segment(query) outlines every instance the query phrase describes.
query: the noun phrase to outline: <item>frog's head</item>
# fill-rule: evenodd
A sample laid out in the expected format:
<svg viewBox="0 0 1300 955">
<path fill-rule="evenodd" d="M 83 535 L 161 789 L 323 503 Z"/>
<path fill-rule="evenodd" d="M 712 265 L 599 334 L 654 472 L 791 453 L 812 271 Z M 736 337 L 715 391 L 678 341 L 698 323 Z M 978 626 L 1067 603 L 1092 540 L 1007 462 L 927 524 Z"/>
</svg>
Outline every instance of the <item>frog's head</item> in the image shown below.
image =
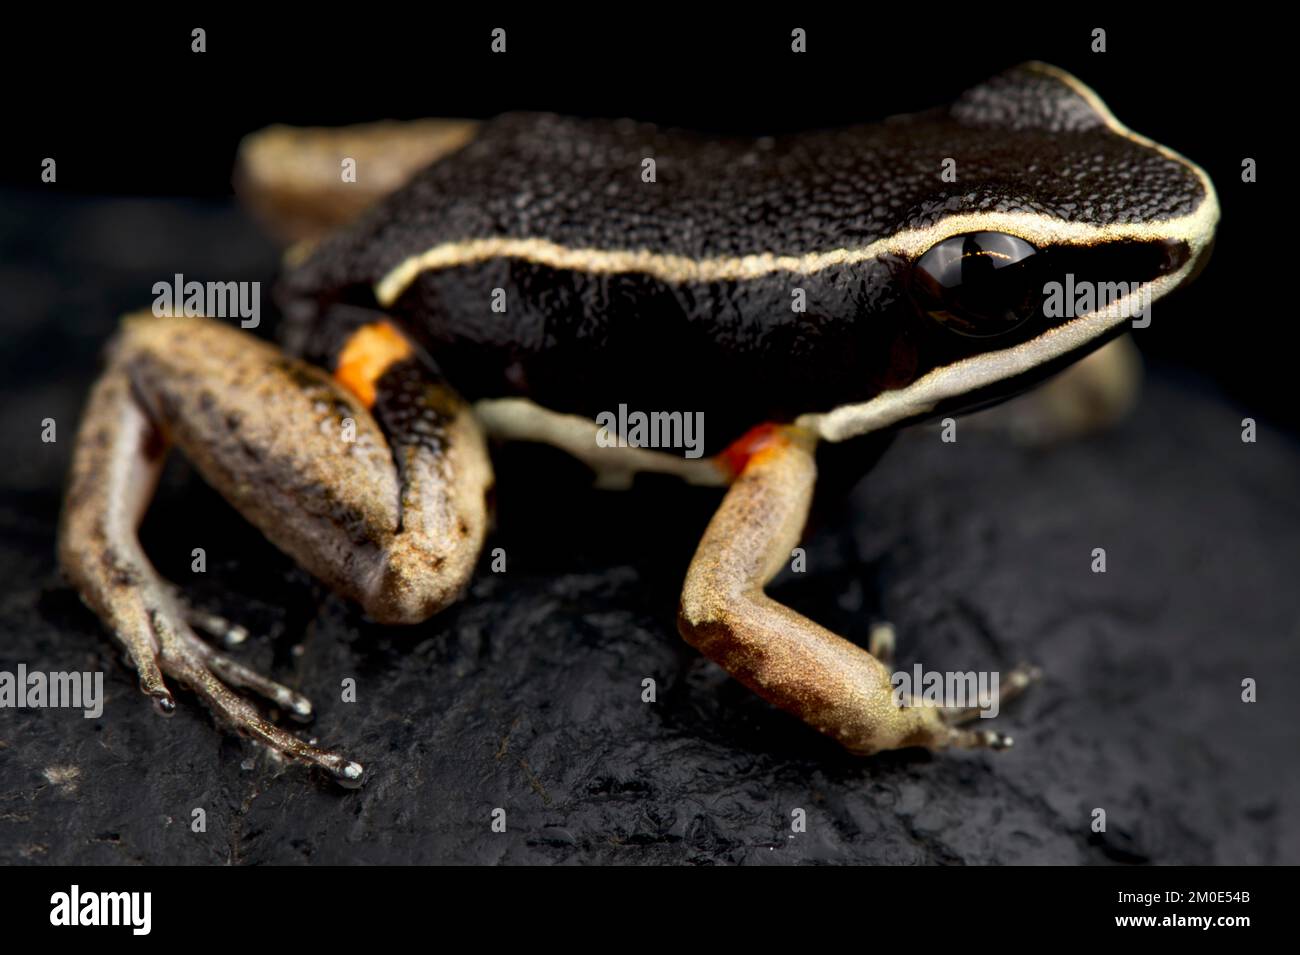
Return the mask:
<svg viewBox="0 0 1300 955">
<path fill-rule="evenodd" d="M 872 333 L 890 336 L 892 379 L 882 379 L 869 400 L 811 417 L 816 428 L 830 441 L 937 414 L 970 410 L 1013 394 L 1149 317 L 1150 304 L 1196 274 L 1208 256 L 1219 213 L 1214 187 L 1205 172 L 1185 158 L 1124 128 L 1092 91 L 1066 72 L 1032 62 L 1010 70 L 967 92 L 950 109 L 896 119 L 900 133 L 926 156 L 949 157 L 940 173 L 931 164 L 912 178 L 897 225 L 883 244 L 881 259 L 890 270 L 896 305 L 892 319 Z"/>
</svg>

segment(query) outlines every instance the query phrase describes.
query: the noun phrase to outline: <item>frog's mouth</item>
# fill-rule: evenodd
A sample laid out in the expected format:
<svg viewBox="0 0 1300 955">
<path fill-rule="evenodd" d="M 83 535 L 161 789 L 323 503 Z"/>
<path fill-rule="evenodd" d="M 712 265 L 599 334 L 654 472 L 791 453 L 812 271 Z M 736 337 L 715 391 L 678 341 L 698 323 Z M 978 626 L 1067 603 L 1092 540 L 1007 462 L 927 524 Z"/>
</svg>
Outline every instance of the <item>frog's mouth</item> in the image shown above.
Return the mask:
<svg viewBox="0 0 1300 955">
<path fill-rule="evenodd" d="M 1056 246 L 1038 256 L 1034 276 L 1041 295 L 1030 316 L 1014 329 L 994 337 L 967 336 L 934 322 L 918 307 L 902 318 L 898 341 L 907 341 L 909 376 L 888 383 L 870 400 L 799 418 L 800 423 L 816 430 L 825 440 L 834 441 L 943 414 L 962 413 L 989 406 L 1024 391 L 1132 327 L 1143 328 L 1151 321 L 1150 304 L 1188 280 L 1203 268 L 1212 244 L 1212 233 L 1202 240 L 1178 238 L 1129 238 L 1086 244 Z"/>
</svg>

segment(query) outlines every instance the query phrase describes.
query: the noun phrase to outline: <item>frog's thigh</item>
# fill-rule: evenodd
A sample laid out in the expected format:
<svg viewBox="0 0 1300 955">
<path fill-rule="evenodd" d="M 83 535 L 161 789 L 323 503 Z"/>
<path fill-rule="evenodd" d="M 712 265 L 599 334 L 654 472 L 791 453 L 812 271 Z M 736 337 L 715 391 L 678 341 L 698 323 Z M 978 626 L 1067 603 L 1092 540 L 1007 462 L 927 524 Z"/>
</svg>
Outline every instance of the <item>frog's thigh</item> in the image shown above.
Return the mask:
<svg viewBox="0 0 1300 955">
<path fill-rule="evenodd" d="M 469 408 L 446 386 L 428 379 L 395 329 L 383 322 L 355 333 L 341 356 L 336 379 L 222 323 L 207 320 L 147 317 L 128 321 L 116 362 L 125 368 L 147 412 L 207 480 L 275 544 L 340 593 L 359 602 L 371 617 L 382 623 L 418 623 L 460 595 L 472 572 L 487 528 L 486 494 L 493 478 L 483 439 Z"/>
<path fill-rule="evenodd" d="M 1130 334 L 1124 334 L 1069 366 L 1037 388 L 1006 403 L 971 416 L 969 421 L 975 427 L 1008 433 L 1021 442 L 1032 445 L 1045 444 L 1081 437 L 1113 426 L 1129 412 L 1136 402 L 1142 375 L 1141 358 Z"/>
<path fill-rule="evenodd" d="M 679 609 L 679 628 L 685 639 L 755 692 L 852 750 L 864 754 L 907 746 L 944 747 L 1005 746 L 1008 740 L 997 733 L 957 729 L 938 707 L 896 705 L 890 670 L 866 651 L 769 598 L 762 590 L 788 559 L 802 532 L 815 484 L 814 439 L 800 428 L 775 428 L 765 442 L 754 448 L 708 527 L 688 571 Z"/>
<path fill-rule="evenodd" d="M 429 119 L 403 122 L 387 121 L 332 128 L 300 128 L 278 125 L 251 134 L 240 143 L 235 179 L 241 197 L 274 234 L 287 241 L 311 240 L 355 218 L 365 208 L 402 185 L 415 173 L 472 140 L 479 125 L 474 121 Z"/>
</svg>

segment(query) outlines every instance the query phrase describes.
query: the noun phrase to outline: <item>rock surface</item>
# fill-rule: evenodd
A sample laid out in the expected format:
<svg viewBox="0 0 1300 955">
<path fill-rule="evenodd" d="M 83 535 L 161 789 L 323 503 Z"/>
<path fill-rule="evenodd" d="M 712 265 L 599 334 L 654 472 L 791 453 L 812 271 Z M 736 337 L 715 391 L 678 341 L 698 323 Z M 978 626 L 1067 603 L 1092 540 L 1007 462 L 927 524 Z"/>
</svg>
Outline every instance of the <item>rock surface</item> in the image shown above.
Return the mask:
<svg viewBox="0 0 1300 955">
<path fill-rule="evenodd" d="M 143 530 L 148 553 L 203 606 L 238 620 L 255 632 L 242 656 L 314 698 L 317 736 L 367 764 L 367 785 L 349 793 L 219 731 L 192 697 L 170 721 L 155 716 L 99 624 L 61 582 L 53 561 L 54 529 L 76 418 L 116 313 L 149 305 L 152 284 L 178 271 L 197 279 L 271 279 L 275 253 L 228 207 L 137 201 L 47 203 L 14 195 L 1 204 L 4 351 L 0 419 L 10 456 L 0 482 L 0 670 L 104 670 L 107 702 L 98 720 L 67 710 L 0 710 L 0 863 L 793 863 L 1300 863 L 1297 681 L 1300 450 L 1293 437 L 1263 425 L 1257 445 L 1240 442 L 1240 414 L 1200 383 L 1157 369 L 1138 413 L 1112 434 L 1044 452 L 971 431 L 949 446 L 931 429 L 905 434 L 843 506 L 830 511 L 807 541 L 807 573 L 782 576 L 772 594 L 859 642 L 877 615 L 897 625 L 901 666 L 968 670 L 1038 662 L 1047 680 L 997 720 L 1018 742 L 1009 753 L 935 756 L 913 751 L 859 761 L 736 685 L 679 640 L 673 621 L 678 586 L 717 493 L 643 479 L 630 494 L 592 490 L 581 468 L 545 449 L 509 448 L 498 459 L 498 528 L 487 546 L 505 548 L 507 573 L 493 574 L 485 557 L 467 600 L 415 629 L 377 628 L 316 586 L 175 459 Z M 1259 703 L 1241 702 L 1243 678 L 1259 681 Z M 340 702 L 340 680 L 356 678 L 358 702 Z M 192 548 L 207 550 L 207 573 L 189 572 Z M 1107 574 L 1090 572 L 1093 547 L 1106 548 Z M 44 417 L 57 419 L 57 443 L 39 441 Z M 206 833 L 190 831 L 194 808 L 206 810 Z M 507 833 L 489 829 L 496 807 L 506 810 Z M 644 679 L 656 681 L 657 702 L 641 702 Z M 807 832 L 791 833 L 794 810 L 806 811 Z M 1106 810 L 1106 833 L 1089 828 L 1096 808 Z"/>
</svg>

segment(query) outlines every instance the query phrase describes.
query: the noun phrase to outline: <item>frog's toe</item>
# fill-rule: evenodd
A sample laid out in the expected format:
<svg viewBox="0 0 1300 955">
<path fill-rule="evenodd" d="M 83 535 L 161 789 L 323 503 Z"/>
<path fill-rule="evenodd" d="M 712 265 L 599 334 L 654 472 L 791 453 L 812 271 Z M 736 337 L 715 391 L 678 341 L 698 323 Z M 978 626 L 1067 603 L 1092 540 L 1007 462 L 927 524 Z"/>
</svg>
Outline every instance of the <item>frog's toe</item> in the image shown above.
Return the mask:
<svg viewBox="0 0 1300 955">
<path fill-rule="evenodd" d="M 976 730 L 961 726 L 989 712 L 982 706 L 968 707 L 934 707 L 947 733 L 938 733 L 938 746 L 947 748 L 1007 750 L 1013 746 L 1014 741 L 1011 736 L 996 730 Z M 998 708 L 1021 694 L 1041 678 L 1042 672 L 1037 666 L 1021 663 L 1000 679 L 994 704 Z"/>
<path fill-rule="evenodd" d="M 219 641 L 228 648 L 239 646 L 246 642 L 250 634 L 246 628 L 218 615 L 187 605 L 184 606 L 187 619 L 191 624 Z"/>
<path fill-rule="evenodd" d="M 868 652 L 885 666 L 889 667 L 893 665 L 896 648 L 896 635 L 894 627 L 889 622 L 877 622 L 872 626 L 869 637 Z"/>
<path fill-rule="evenodd" d="M 314 714 L 312 704 L 307 697 L 258 673 L 249 667 L 213 648 L 191 631 L 186 630 L 183 635 L 185 641 L 199 659 L 223 681 L 230 686 L 251 691 L 273 703 L 298 722 L 309 722 Z"/>
<path fill-rule="evenodd" d="M 187 627 L 182 632 L 183 638 L 200 659 L 230 686 L 254 692 L 274 704 L 296 721 L 309 722 L 314 714 L 311 702 L 303 695 L 258 673 L 240 662 L 212 647 Z M 172 585 L 170 593 L 175 611 L 192 627 L 204 632 L 227 648 L 240 646 L 247 641 L 250 631 L 220 615 L 195 607 Z"/>
<path fill-rule="evenodd" d="M 1043 677 L 1040 667 L 1026 663 L 1020 663 L 999 680 L 995 702 L 998 707 L 1018 697 Z M 968 722 L 986 712 L 984 707 L 944 707 L 939 710 L 944 722 L 952 727 Z M 1010 745 L 1009 738 L 1006 746 L 994 746 L 991 748 L 1005 748 Z"/>
<path fill-rule="evenodd" d="M 950 732 L 950 737 L 944 745 L 948 748 L 961 749 L 988 749 L 999 751 L 1010 749 L 1014 743 L 1014 739 L 1009 735 L 993 730 L 970 730 L 953 728 Z"/>
</svg>

